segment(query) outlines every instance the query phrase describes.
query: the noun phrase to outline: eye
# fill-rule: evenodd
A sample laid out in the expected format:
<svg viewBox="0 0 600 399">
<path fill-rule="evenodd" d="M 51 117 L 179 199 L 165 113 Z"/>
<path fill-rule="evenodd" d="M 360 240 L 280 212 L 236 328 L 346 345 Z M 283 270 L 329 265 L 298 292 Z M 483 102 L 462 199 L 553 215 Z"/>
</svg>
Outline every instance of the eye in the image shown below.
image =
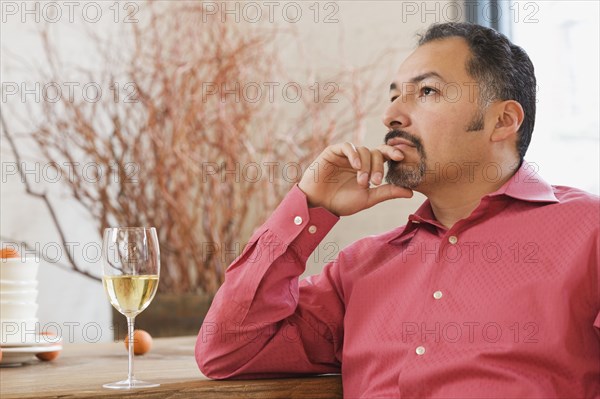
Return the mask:
<svg viewBox="0 0 600 399">
<path fill-rule="evenodd" d="M 428 96 L 433 94 L 437 94 L 438 92 L 437 90 L 433 88 L 428 86 L 425 86 L 421 88 L 421 94 L 425 96 Z"/>
</svg>

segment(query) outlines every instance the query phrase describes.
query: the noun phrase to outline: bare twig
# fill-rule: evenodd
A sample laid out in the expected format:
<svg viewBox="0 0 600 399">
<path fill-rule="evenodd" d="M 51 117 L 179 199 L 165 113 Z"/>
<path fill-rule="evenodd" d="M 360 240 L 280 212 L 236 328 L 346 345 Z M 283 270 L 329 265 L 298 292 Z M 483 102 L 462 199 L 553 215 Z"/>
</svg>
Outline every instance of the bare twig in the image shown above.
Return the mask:
<svg viewBox="0 0 600 399">
<path fill-rule="evenodd" d="M 17 169 L 25 186 L 27 193 L 32 196 L 41 199 L 45 204 L 59 235 L 63 249 L 67 248 L 67 242 L 65 234 L 56 212 L 46 193 L 38 193 L 33 191 L 27 177 L 22 168 L 22 163 L 20 154 L 18 150 L 2 114 L 0 114 L 0 119 L 3 130 L 13 154 Z M 68 261 L 74 271 L 97 280 L 101 280 L 99 278 L 80 268 L 75 261 L 70 252 L 66 249 L 65 253 Z"/>
<path fill-rule="evenodd" d="M 353 68 L 338 67 L 321 83 L 316 101 L 312 87 L 315 74 L 308 68 L 304 73 L 307 83 L 300 86 L 304 94 L 300 101 L 293 103 L 281 98 L 284 84 L 295 81 L 288 73 L 277 46 L 281 43 L 300 46 L 300 37 L 275 26 L 260 27 L 203 18 L 203 2 L 173 2 L 159 10 L 150 1 L 148 23 L 131 25 L 132 48 L 118 65 L 115 61 L 115 48 L 96 43 L 104 63 L 99 72 L 80 70 L 87 79 L 111 88 L 117 78 L 121 83 L 118 102 L 110 95 L 95 102 L 72 100 L 63 95 L 58 103 L 42 102 L 41 107 L 43 122 L 33 128 L 29 136 L 38 146 L 45 160 L 56 165 L 65 164 L 96 165 L 103 174 L 89 176 L 81 167 L 70 170 L 70 178 L 61 180 L 72 198 L 79 202 L 97 224 L 98 236 L 109 226 L 156 226 L 161 244 L 161 291 L 214 293 L 223 281 L 226 267 L 240 252 L 256 224 L 264 221 L 299 177 L 296 166 L 303 171 L 326 145 L 351 138 L 361 141 L 362 123 L 372 106 L 363 101 L 369 88 L 360 82 Z M 60 82 L 63 72 L 58 50 L 47 32 L 41 32 L 48 81 Z M 47 193 L 34 192 L 27 183 L 27 192 L 45 201 L 64 245 L 65 236 Z M 325 103 L 322 83 L 337 82 L 339 103 Z M 275 102 L 271 99 L 266 82 L 278 82 Z M 249 101 L 252 87 L 264 90 L 257 101 Z M 123 84 L 129 84 L 135 95 L 129 98 Z M 12 136 L 8 142 L 18 158 L 17 148 Z M 74 270 L 81 272 L 70 257 Z M 258 179 L 251 172 L 262 173 Z"/>
<path fill-rule="evenodd" d="M 64 270 L 74 270 L 72 265 L 68 265 L 54 260 L 47 257 L 42 253 L 37 253 L 39 258 Z M 24 248 L 28 251 L 35 251 L 35 248 L 28 243 L 23 241 L 12 239 L 8 237 L 0 236 L 0 240 L 6 243 L 7 242 L 14 243 L 18 243 L 20 247 Z M 86 271 L 79 270 L 78 273 L 85 275 L 85 276 L 97 281 L 102 281 L 101 278 Z"/>
</svg>

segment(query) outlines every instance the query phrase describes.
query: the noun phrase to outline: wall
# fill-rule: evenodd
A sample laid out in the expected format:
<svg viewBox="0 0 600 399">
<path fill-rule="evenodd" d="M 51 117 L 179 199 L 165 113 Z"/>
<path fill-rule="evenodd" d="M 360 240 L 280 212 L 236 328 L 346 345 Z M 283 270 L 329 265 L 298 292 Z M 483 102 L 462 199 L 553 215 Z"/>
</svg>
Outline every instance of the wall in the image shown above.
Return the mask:
<svg viewBox="0 0 600 399">
<path fill-rule="evenodd" d="M 284 28 L 293 27 L 304 40 L 307 57 L 299 59 L 298 55 L 290 54 L 290 64 L 311 64 L 316 71 L 336 63 L 351 66 L 359 66 L 372 61 L 385 50 L 385 60 L 374 75 L 373 91 L 367 94 L 372 101 L 377 101 L 374 114 L 370 115 L 365 125 L 365 145 L 375 146 L 380 144 L 386 131 L 379 118 L 387 102 L 387 92 L 392 74 L 415 44 L 415 33 L 429 24 L 450 18 L 456 20 L 463 18 L 454 2 L 427 2 L 375 1 L 341 1 L 337 2 L 297 2 L 292 5 L 302 10 L 302 16 L 298 22 L 292 24 L 276 10 L 285 8 L 287 3 L 278 3 L 273 20 Z M 1 34 L 3 91 L 14 84 L 35 90 L 35 83 L 26 71 L 32 66 L 45 70 L 40 43 L 35 31 L 41 26 L 50 25 L 54 36 L 60 44 L 63 58 L 67 63 L 91 67 L 97 64 L 97 54 L 84 31 L 107 38 L 119 39 L 127 14 L 120 4 L 107 2 L 56 2 L 60 15 L 40 2 L 6 2 L 2 3 L 2 29 Z M 100 283 L 51 263 L 44 262 L 40 274 L 39 318 L 43 327 L 60 328 L 66 341 L 80 341 L 111 340 L 110 308 Z M 2 237 L 36 243 L 52 257 L 57 255 L 50 252 L 59 238 L 42 201 L 26 194 L 21 179 L 13 172 L 14 160 L 4 137 L 2 137 L 2 187 L 0 201 L 0 228 Z M 360 237 L 385 231 L 405 223 L 407 216 L 417 208 L 424 198 L 416 194 L 414 199 L 391 201 L 340 221 L 325 239 L 316 255 L 309 261 L 307 273 L 318 272 L 328 256 Z M 44 184 L 44 165 L 38 164 L 39 169 L 29 174 L 38 179 L 35 190 L 50 190 L 59 211 L 59 217 L 68 234 L 68 240 L 79 244 L 75 251 L 77 258 L 83 259 L 81 249 L 86 243 L 98 245 L 93 222 L 87 219 L 84 212 L 55 184 Z M 24 133 L 26 122 L 40 119 L 34 108 L 40 101 L 20 90 L 17 94 L 2 99 L 3 115 L 9 121 L 13 134 Z M 28 162 L 34 161 L 37 155 L 25 141 L 20 141 L 20 149 L 26 153 Z M 89 262 L 83 266 L 94 274 L 99 271 L 99 263 Z M 79 88 L 89 82 L 82 78 Z M 236 3 L 228 2 L 232 10 Z M 110 88 L 103 88 L 106 96 Z M 323 22 L 328 15 L 330 23 Z M 263 13 L 268 9 L 262 4 Z"/>
</svg>

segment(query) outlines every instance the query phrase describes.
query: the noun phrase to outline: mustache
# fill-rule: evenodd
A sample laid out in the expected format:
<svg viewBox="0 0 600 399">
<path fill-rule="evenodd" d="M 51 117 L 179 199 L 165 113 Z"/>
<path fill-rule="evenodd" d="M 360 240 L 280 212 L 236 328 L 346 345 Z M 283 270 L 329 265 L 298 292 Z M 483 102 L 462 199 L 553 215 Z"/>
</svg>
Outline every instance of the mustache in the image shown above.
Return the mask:
<svg viewBox="0 0 600 399">
<path fill-rule="evenodd" d="M 423 154 L 423 145 L 421 140 L 417 137 L 403 130 L 394 129 L 388 132 L 385 136 L 384 140 L 384 144 L 387 144 L 388 141 L 394 138 L 401 138 L 411 142 L 415 147 L 419 153 Z"/>
</svg>

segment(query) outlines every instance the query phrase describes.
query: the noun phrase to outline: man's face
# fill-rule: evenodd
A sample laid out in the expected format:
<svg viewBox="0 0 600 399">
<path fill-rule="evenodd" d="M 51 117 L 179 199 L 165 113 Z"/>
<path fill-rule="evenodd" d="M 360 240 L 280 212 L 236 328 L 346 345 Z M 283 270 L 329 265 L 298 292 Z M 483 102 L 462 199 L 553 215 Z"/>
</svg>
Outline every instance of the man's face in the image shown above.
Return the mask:
<svg viewBox="0 0 600 399">
<path fill-rule="evenodd" d="M 419 47 L 403 62 L 390 88 L 390 103 L 383 117 L 383 122 L 390 130 L 385 139 L 386 144 L 399 148 L 406 156 L 402 162 L 389 161 L 389 168 L 386 180 L 390 183 L 423 191 L 428 191 L 439 184 L 458 181 L 457 175 L 464 180 L 472 169 L 472 162 L 482 163 L 488 158 L 490 149 L 487 128 L 494 123 L 485 120 L 485 114 L 478 101 L 479 91 L 473 78 L 466 72 L 466 63 L 470 56 L 469 46 L 463 38 L 450 38 L 427 43 Z"/>
</svg>

